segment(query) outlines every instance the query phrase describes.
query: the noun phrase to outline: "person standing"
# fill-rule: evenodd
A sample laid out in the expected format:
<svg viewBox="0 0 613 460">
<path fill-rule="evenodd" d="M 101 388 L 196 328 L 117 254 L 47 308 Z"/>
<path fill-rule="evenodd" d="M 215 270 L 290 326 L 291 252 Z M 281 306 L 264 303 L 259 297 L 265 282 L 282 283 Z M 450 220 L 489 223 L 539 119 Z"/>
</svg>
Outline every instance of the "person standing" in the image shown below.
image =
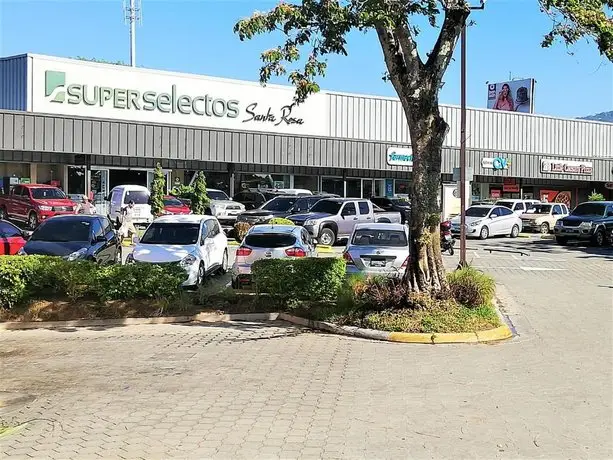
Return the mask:
<svg viewBox="0 0 613 460">
<path fill-rule="evenodd" d="M 89 215 L 96 214 L 96 210 L 95 207 L 91 201 L 85 196 L 83 196 L 81 202 L 76 206 L 75 210 L 75 214 L 87 214 Z"/>
<path fill-rule="evenodd" d="M 126 207 L 122 208 L 122 223 L 119 232 L 122 238 L 130 238 L 137 233 L 133 220 L 134 216 L 134 201 L 130 201 Z"/>
</svg>

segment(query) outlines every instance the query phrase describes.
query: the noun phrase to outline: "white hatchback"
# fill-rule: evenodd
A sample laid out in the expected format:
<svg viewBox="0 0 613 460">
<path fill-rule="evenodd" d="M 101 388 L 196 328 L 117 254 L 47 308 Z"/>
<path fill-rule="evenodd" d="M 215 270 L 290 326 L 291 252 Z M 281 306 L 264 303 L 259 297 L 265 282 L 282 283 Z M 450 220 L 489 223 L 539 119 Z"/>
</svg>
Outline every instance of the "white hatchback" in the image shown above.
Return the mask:
<svg viewBox="0 0 613 460">
<path fill-rule="evenodd" d="M 195 215 L 168 215 L 157 218 L 149 226 L 141 238 L 135 238 L 136 245 L 133 251 L 127 258 L 126 263 L 176 263 L 187 271 L 188 277 L 183 286 L 197 286 L 203 283 L 206 276 L 216 272 L 223 273 L 227 272 L 228 266 L 227 238 L 223 232 L 217 219 L 211 216 Z"/>
</svg>

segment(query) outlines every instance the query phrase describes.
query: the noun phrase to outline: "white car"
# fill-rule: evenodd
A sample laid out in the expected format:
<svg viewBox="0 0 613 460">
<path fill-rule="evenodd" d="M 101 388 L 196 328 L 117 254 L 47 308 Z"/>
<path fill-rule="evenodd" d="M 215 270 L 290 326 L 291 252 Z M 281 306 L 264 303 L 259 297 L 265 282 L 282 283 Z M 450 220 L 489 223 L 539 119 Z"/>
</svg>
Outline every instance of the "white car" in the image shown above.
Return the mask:
<svg viewBox="0 0 613 460">
<path fill-rule="evenodd" d="M 481 239 L 486 239 L 490 236 L 507 235 L 513 238 L 517 237 L 522 229 L 522 222 L 521 218 L 507 207 L 494 205 L 479 205 L 469 207 L 466 211 L 466 233 L 467 237 L 477 237 Z M 455 216 L 451 221 L 452 225 L 451 230 L 453 234 L 460 234 L 460 216 Z"/>
<path fill-rule="evenodd" d="M 123 220 L 122 209 L 126 207 L 131 201 L 134 202 L 134 212 L 133 221 L 135 225 L 149 224 L 154 220 L 151 212 L 150 199 L 150 192 L 146 187 L 137 185 L 121 185 L 113 188 L 106 199 L 109 203 L 108 208 L 108 218 L 119 228 Z"/>
<path fill-rule="evenodd" d="M 127 258 L 126 263 L 177 263 L 187 271 L 188 278 L 182 285 L 194 287 L 202 284 L 206 276 L 216 272 L 223 273 L 227 272 L 228 266 L 227 238 L 223 232 L 217 219 L 211 216 L 195 215 L 166 215 L 154 220 L 140 239 L 135 238 L 136 245 L 133 251 Z"/>
<path fill-rule="evenodd" d="M 498 206 L 503 206 L 511 210 L 519 216 L 526 212 L 532 205 L 533 200 L 509 199 L 503 199 L 495 202 L 494 204 Z"/>
<path fill-rule="evenodd" d="M 222 227 L 229 228 L 233 227 L 236 222 L 238 215 L 245 211 L 245 206 L 242 204 L 231 200 L 224 191 L 216 189 L 207 189 L 207 195 L 210 200 L 209 211 L 206 212 L 216 217 L 219 221 Z"/>
</svg>

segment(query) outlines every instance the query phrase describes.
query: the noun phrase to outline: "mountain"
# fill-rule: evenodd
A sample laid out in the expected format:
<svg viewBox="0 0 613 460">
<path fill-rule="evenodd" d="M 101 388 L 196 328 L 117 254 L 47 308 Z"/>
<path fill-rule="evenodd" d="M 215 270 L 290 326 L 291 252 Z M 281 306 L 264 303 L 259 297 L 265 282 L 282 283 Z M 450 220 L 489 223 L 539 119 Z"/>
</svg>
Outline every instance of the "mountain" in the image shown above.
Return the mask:
<svg viewBox="0 0 613 460">
<path fill-rule="evenodd" d="M 597 121 L 612 123 L 613 123 L 613 111 L 608 111 L 610 112 L 604 112 L 584 117 L 580 117 L 580 119 L 590 120 Z"/>
</svg>

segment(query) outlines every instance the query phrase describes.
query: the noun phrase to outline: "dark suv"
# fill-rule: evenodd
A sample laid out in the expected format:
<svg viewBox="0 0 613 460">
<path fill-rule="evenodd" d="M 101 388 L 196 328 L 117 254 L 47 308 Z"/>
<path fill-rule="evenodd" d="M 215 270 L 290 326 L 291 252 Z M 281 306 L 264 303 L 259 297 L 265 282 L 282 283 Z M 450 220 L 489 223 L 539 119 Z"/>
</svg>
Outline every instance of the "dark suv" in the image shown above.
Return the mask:
<svg viewBox="0 0 613 460">
<path fill-rule="evenodd" d="M 266 223 L 273 218 L 285 218 L 290 215 L 307 212 L 315 203 L 324 198 L 328 198 L 329 195 L 298 196 L 294 195 L 283 195 L 275 197 L 256 209 L 246 211 L 240 214 L 237 218 L 237 222 L 247 222 L 251 224 L 259 224 Z"/>
<path fill-rule="evenodd" d="M 410 220 L 410 216 L 411 208 L 410 202 L 406 200 L 398 198 L 380 197 L 371 197 L 370 201 L 379 207 L 386 211 L 392 211 L 399 212 L 401 216 L 401 223 L 404 224 Z"/>
<path fill-rule="evenodd" d="M 587 241 L 596 246 L 603 246 L 611 236 L 607 232 L 607 228 L 611 228 L 613 221 L 613 201 L 593 201 L 579 204 L 575 209 L 573 209 L 570 215 L 557 221 L 554 228 L 554 233 L 557 243 L 564 246 L 569 240 L 583 241 Z"/>
</svg>

